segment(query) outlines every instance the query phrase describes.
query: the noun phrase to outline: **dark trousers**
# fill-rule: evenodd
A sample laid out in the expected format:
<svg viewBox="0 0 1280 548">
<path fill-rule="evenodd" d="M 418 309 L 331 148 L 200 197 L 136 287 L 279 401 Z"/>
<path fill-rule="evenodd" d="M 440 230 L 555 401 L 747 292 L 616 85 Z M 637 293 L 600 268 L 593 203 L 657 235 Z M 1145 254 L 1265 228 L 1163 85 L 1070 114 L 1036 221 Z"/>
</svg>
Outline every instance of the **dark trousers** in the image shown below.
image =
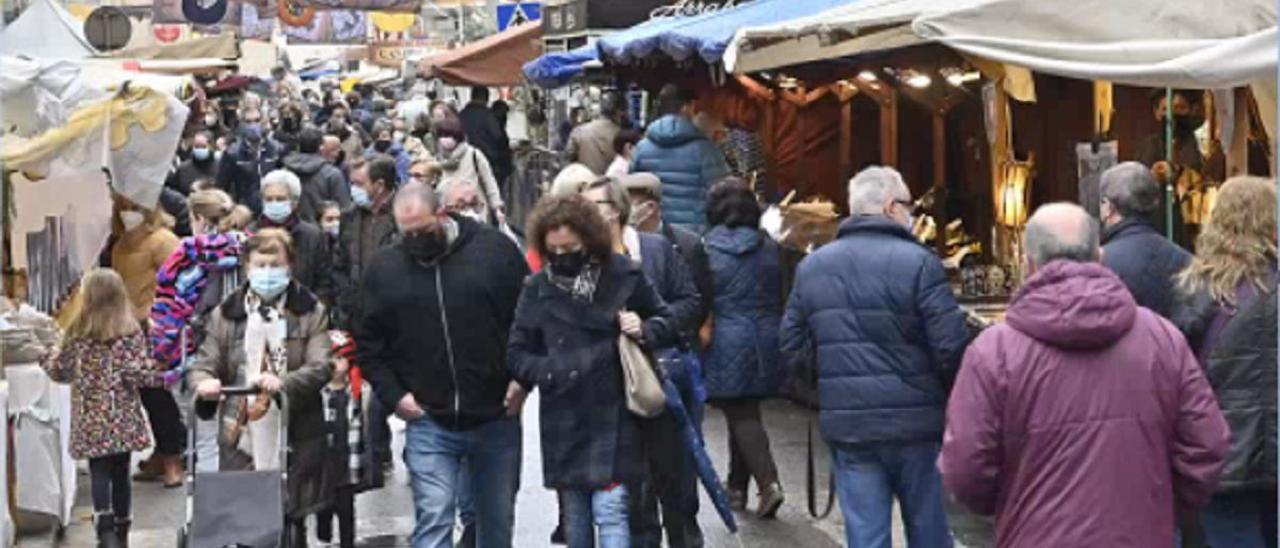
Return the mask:
<svg viewBox="0 0 1280 548">
<path fill-rule="evenodd" d="M 340 548 L 355 548 L 355 523 L 354 490 L 351 486 L 337 487 L 334 499 L 333 506 L 328 510 L 318 513 L 316 517 L 317 521 L 316 527 L 317 537 L 322 540 L 327 542 L 332 539 L 332 533 L 334 518 L 337 519 Z"/>
<path fill-rule="evenodd" d="M 699 505 L 697 486 L 696 464 L 681 438 L 669 413 L 665 413 L 654 419 L 636 419 L 644 448 L 647 464 L 647 480 L 629 490 L 630 498 L 632 543 L 637 548 L 657 548 L 661 546 L 664 528 L 670 548 L 698 548 L 703 546 L 703 535 L 697 520 Z M 661 523 L 659 523 L 659 503 L 661 507 Z"/>
<path fill-rule="evenodd" d="M 131 511 L 131 488 L 129 471 L 130 453 L 125 452 L 89 459 L 92 500 L 95 514 L 113 514 L 118 519 L 129 519 Z"/>
<path fill-rule="evenodd" d="M 721 410 L 726 416 L 730 454 L 730 469 L 727 479 L 728 488 L 736 490 L 746 491 L 753 476 L 756 480 L 757 488 L 762 488 L 778 481 L 778 473 L 771 451 L 768 435 L 763 425 L 759 399 L 737 399 L 714 401 L 711 405 Z"/>
<path fill-rule="evenodd" d="M 174 397 L 169 390 L 162 388 L 140 388 L 139 392 L 143 406 L 146 410 L 155 444 L 155 454 L 175 456 L 184 453 L 187 435 L 181 412 Z"/>
</svg>

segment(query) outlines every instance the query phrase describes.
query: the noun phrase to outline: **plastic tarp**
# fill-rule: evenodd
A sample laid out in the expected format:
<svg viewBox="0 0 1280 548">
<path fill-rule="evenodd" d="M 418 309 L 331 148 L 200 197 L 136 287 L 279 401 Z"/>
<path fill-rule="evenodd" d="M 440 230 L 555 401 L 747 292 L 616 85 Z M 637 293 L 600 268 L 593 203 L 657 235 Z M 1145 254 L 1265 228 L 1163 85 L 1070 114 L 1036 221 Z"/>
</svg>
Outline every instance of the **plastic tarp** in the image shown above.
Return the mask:
<svg viewBox="0 0 1280 548">
<path fill-rule="evenodd" d="M 523 72 L 530 81 L 539 86 L 546 88 L 554 88 L 566 85 L 574 78 L 583 73 L 588 66 L 599 63 L 598 51 L 596 45 L 591 43 L 569 51 L 543 55 L 524 65 Z"/>
<path fill-rule="evenodd" d="M 677 61 L 684 61 L 696 55 L 710 65 L 720 61 L 736 31 L 741 27 L 763 25 L 771 22 L 804 16 L 846 3 L 850 0 L 755 0 L 735 7 L 688 17 L 673 17 L 653 20 L 601 38 L 598 45 L 602 58 L 617 64 L 626 64 L 649 56 L 655 52 L 661 52 Z"/>
<path fill-rule="evenodd" d="M 19 55 L 31 58 L 62 59 L 79 59 L 93 56 L 97 51 L 90 45 L 83 32 L 83 24 L 77 20 L 65 9 L 51 0 L 36 0 L 15 20 L 0 31 L 0 52 L 10 55 Z"/>
<path fill-rule="evenodd" d="M 540 20 L 511 27 L 501 32 L 464 46 L 422 60 L 419 66 L 420 74 L 428 78 L 437 78 L 449 85 L 513 86 L 523 84 L 522 66 L 540 55 L 542 28 Z"/>
<path fill-rule="evenodd" d="M 87 80 L 81 77 L 81 68 L 71 61 L 36 60 L 0 55 L 0 94 L 4 99 L 0 104 L 6 128 L 18 136 L 29 137 L 66 123 L 72 110 L 82 102 L 103 97 L 106 93 L 97 86 L 89 85 Z"/>
</svg>

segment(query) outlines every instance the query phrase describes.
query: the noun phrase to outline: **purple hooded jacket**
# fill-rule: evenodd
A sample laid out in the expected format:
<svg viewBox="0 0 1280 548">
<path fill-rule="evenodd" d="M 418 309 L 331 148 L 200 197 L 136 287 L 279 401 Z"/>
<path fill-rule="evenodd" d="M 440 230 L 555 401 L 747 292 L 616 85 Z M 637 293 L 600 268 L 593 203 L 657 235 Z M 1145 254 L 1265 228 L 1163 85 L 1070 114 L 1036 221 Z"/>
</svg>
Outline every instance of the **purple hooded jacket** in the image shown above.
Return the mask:
<svg viewBox="0 0 1280 548">
<path fill-rule="evenodd" d="M 1171 324 L 1149 310 L 1137 306 L 1122 281 L 1102 265 L 1055 261 L 1034 272 L 1012 301 L 1006 323 L 987 329 L 967 351 L 947 411 L 947 425 L 939 465 L 947 488 L 961 503 L 982 514 L 996 514 L 998 548 L 1154 547 L 1174 546 L 1175 504 L 1181 512 L 1200 507 L 1212 493 L 1229 447 L 1229 432 L 1211 388 L 1181 334 Z"/>
</svg>

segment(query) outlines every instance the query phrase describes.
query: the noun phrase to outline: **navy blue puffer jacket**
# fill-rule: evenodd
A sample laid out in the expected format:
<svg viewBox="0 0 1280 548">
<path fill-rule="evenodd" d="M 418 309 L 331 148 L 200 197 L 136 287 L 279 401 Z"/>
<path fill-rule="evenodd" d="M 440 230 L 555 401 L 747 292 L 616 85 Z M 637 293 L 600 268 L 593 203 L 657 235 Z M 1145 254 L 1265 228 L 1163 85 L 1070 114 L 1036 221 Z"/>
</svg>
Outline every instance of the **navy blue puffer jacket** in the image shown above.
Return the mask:
<svg viewBox="0 0 1280 548">
<path fill-rule="evenodd" d="M 940 261 L 901 225 L 880 216 L 859 216 L 842 223 L 838 238 L 801 261 L 782 325 L 782 352 L 791 360 L 816 359 L 821 430 L 826 440 L 844 443 L 911 441 L 940 441 L 944 426 L 946 381 L 958 365 L 969 338 L 962 313 L 952 293 Z"/>
<path fill-rule="evenodd" d="M 711 229 L 703 239 L 706 269 L 703 275 L 713 320 L 712 342 L 703 357 L 708 399 L 717 399 L 770 397 L 778 394 L 781 380 L 781 369 L 778 337 L 782 305 L 780 260 L 777 245 L 756 229 L 744 227 L 732 228 L 718 226 Z"/>
<path fill-rule="evenodd" d="M 1103 239 L 1103 263 L 1122 280 L 1138 304 L 1149 309 L 1166 318 L 1170 318 L 1175 300 L 1173 277 L 1184 269 L 1191 262 L 1191 254 L 1157 232 L 1154 226 L 1145 220 L 1125 220 L 1106 230 Z"/>
<path fill-rule="evenodd" d="M 687 118 L 677 115 L 666 115 L 649 125 L 645 137 L 633 150 L 631 173 L 644 172 L 655 174 L 662 181 L 663 221 L 701 233 L 705 224 L 705 195 L 710 186 L 730 174 L 722 150 L 714 144 Z"/>
</svg>

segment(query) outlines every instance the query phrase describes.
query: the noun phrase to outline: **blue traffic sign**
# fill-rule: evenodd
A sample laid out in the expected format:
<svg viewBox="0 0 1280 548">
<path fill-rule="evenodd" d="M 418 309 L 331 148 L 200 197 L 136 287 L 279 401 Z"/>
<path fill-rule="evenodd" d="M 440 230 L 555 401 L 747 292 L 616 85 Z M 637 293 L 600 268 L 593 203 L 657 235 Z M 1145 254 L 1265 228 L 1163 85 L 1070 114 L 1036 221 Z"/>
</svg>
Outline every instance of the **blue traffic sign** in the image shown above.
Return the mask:
<svg viewBox="0 0 1280 548">
<path fill-rule="evenodd" d="M 511 3 L 505 3 L 497 5 L 497 22 L 498 30 L 502 31 L 510 27 L 531 21 L 535 21 L 540 19 L 542 6 L 541 2 L 515 2 Z"/>
</svg>

